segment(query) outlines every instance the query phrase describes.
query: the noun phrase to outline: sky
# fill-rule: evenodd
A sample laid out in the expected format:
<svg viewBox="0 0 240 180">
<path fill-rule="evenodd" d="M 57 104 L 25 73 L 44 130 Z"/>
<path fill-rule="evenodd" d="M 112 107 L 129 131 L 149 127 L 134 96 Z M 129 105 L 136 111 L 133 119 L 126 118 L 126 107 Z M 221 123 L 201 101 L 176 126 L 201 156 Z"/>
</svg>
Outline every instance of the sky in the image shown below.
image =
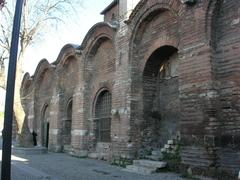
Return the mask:
<svg viewBox="0 0 240 180">
<path fill-rule="evenodd" d="M 30 73 L 30 75 L 33 75 L 40 60 L 44 58 L 48 60 L 50 63 L 55 61 L 59 53 L 63 46 L 69 43 L 74 44 L 80 45 L 83 39 L 91 27 L 98 22 L 103 21 L 103 15 L 100 15 L 100 12 L 106 8 L 113 0 L 83 0 L 83 6 L 79 5 L 79 7 L 75 7 L 76 11 L 76 14 L 70 16 L 66 15 L 62 18 L 66 21 L 57 28 L 52 29 L 48 34 L 44 34 L 43 40 L 32 45 L 27 51 L 25 57 L 24 63 L 23 70 Z"/>
<path fill-rule="evenodd" d="M 57 58 L 59 53 L 63 46 L 69 43 L 74 44 L 80 45 L 83 39 L 91 27 L 98 22 L 103 21 L 103 15 L 100 15 L 100 11 L 101 12 L 114 0 L 83 0 L 83 5 L 79 5 L 79 7 L 75 7 L 76 12 L 71 15 L 66 15 L 62 18 L 66 21 L 63 24 L 59 25 L 57 29 L 53 28 L 48 34 L 43 34 L 42 41 L 36 43 L 27 49 L 25 56 L 23 67 L 24 72 L 28 72 L 33 75 L 39 62 L 44 58 L 50 62 L 48 63 L 54 62 Z M 3 111 L 4 105 L 5 95 L 5 91 L 0 87 L 0 111 Z"/>
</svg>

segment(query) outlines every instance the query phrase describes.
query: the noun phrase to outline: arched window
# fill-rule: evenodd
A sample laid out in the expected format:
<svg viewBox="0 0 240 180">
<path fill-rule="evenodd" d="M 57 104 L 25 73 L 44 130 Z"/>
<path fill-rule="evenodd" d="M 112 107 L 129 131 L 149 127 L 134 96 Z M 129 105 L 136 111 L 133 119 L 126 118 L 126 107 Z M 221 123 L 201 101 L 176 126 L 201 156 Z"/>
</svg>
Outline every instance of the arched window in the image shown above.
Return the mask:
<svg viewBox="0 0 240 180">
<path fill-rule="evenodd" d="M 109 91 L 105 90 L 101 92 L 97 98 L 97 100 L 95 106 L 95 110 L 96 126 L 97 126 L 96 130 L 96 134 L 98 142 L 110 142 L 111 140 L 110 133 L 111 135 L 111 94 Z"/>
</svg>

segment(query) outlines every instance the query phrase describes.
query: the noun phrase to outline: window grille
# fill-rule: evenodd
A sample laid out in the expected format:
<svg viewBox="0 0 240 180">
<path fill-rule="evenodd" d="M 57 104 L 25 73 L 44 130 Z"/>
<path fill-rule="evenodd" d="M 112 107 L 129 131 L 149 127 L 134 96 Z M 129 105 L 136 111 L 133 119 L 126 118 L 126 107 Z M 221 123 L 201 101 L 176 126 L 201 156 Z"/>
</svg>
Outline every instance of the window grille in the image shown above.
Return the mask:
<svg viewBox="0 0 240 180">
<path fill-rule="evenodd" d="M 96 127 L 96 132 L 97 140 L 100 142 L 110 142 L 111 138 L 110 139 L 111 129 L 111 96 L 110 92 L 106 90 L 106 91 L 101 92 L 97 99 L 95 107 L 95 111 Z"/>
</svg>

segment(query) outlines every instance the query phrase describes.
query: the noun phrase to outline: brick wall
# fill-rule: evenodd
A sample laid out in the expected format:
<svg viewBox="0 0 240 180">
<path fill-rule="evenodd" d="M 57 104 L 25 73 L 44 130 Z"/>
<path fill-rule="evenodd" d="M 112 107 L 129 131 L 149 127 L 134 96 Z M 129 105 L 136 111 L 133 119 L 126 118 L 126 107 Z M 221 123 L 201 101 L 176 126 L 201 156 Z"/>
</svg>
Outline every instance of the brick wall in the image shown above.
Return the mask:
<svg viewBox="0 0 240 180">
<path fill-rule="evenodd" d="M 117 5 L 110 9 L 104 16 L 104 22 L 106 22 L 113 23 L 114 21 L 117 22 L 119 18 L 119 8 L 118 3 Z"/>
<path fill-rule="evenodd" d="M 72 98 L 71 153 L 78 156 L 85 156 L 90 153 L 105 154 L 107 159 L 113 159 L 122 156 L 132 158 L 139 157 L 143 148 L 158 149 L 169 139 L 176 137 L 180 138 L 182 165 L 192 168 L 196 173 L 208 174 L 213 170 L 226 170 L 236 174 L 240 164 L 239 149 L 239 116 L 239 88 L 240 38 L 239 34 L 240 30 L 240 5 L 236 0 L 222 1 L 199 1 L 194 5 L 190 6 L 182 3 L 178 0 L 154 0 L 150 1 L 141 0 L 130 15 L 126 16 L 127 6 L 125 1 L 120 1 L 120 14 L 117 26 L 112 26 L 106 23 L 98 23 L 89 30 L 81 46 L 75 47 L 68 45 L 62 49 L 56 62 L 49 64 L 40 63 L 31 82 L 31 86 L 23 85 L 23 95 L 29 94 L 31 87 L 33 92 L 29 99 L 24 101 L 25 109 L 28 114 L 30 125 L 38 130 L 40 141 L 42 131 L 41 122 L 42 110 L 45 104 L 49 105 L 50 136 L 49 141 L 49 149 L 62 151 L 63 140 L 62 136 L 63 128 L 62 123 L 66 115 L 66 108 L 70 98 Z M 111 143 L 98 143 L 95 135 L 96 125 L 94 118 L 95 103 L 99 93 L 106 89 L 112 94 L 111 137 Z"/>
<path fill-rule="evenodd" d="M 212 24 L 213 31 L 212 34 L 213 46 L 214 50 L 213 55 L 213 61 L 216 83 L 217 88 L 219 97 L 218 96 L 217 104 L 218 120 L 220 123 L 220 127 L 218 131 L 217 138 L 218 139 L 216 143 L 218 147 L 221 147 L 221 149 L 218 153 L 219 159 L 219 163 L 221 168 L 229 170 L 234 170 L 236 174 L 239 169 L 240 163 L 239 149 L 240 145 L 239 142 L 240 132 L 239 128 L 240 126 L 239 117 L 240 113 L 239 108 L 239 102 L 240 82 L 238 77 L 240 68 L 240 53 L 240 36 L 238 35 L 240 30 L 240 4 L 236 1 L 231 0 L 229 1 L 220 1 L 217 5 L 215 12 L 214 20 Z"/>
</svg>

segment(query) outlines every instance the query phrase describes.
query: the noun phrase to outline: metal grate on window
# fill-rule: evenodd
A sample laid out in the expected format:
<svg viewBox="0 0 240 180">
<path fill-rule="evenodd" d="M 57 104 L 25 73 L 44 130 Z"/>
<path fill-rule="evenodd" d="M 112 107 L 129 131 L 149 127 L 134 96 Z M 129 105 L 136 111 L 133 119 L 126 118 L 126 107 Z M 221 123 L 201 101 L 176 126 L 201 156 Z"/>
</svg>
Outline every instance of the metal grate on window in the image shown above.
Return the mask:
<svg viewBox="0 0 240 180">
<path fill-rule="evenodd" d="M 111 138 L 110 139 L 111 129 L 111 96 L 110 92 L 106 90 L 106 91 L 101 92 L 97 99 L 97 101 L 95 107 L 95 116 L 97 128 L 96 129 L 96 133 L 98 141 L 103 142 L 110 142 Z"/>
</svg>

